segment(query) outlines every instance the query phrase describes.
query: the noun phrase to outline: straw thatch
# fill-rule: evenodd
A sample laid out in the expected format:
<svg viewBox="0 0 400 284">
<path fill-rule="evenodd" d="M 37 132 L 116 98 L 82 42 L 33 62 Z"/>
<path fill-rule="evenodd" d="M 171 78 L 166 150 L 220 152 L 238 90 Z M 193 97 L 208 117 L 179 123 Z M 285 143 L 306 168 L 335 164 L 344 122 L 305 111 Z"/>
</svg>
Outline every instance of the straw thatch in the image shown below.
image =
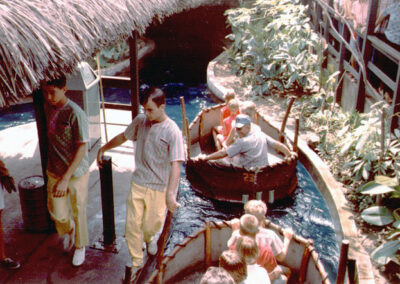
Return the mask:
<svg viewBox="0 0 400 284">
<path fill-rule="evenodd" d="M 0 108 L 25 96 L 30 94 L 38 87 L 41 80 L 54 78 L 61 73 L 69 73 L 78 62 L 86 59 L 105 46 L 128 37 L 136 30 L 142 35 L 153 20 L 161 21 L 166 17 L 184 10 L 209 5 L 221 5 L 232 0 L 0 0 Z"/>
</svg>

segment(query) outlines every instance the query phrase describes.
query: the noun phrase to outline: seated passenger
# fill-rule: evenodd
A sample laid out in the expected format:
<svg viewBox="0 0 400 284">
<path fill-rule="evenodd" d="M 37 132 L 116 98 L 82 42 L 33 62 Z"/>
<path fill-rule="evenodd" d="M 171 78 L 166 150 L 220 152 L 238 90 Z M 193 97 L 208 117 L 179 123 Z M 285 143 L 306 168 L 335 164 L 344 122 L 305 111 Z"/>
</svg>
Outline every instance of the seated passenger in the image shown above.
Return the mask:
<svg viewBox="0 0 400 284">
<path fill-rule="evenodd" d="M 289 247 L 290 241 L 293 237 L 293 231 L 290 229 L 285 229 L 283 232 L 284 238 L 283 242 L 275 232 L 269 229 L 265 229 L 265 221 L 267 210 L 267 206 L 263 201 L 259 200 L 250 200 L 244 205 L 245 214 L 250 214 L 256 217 L 259 223 L 259 232 L 257 235 L 257 241 L 265 243 L 270 247 L 277 262 L 282 263 L 285 259 L 287 255 Z M 290 278 L 291 272 L 289 268 L 285 266 L 280 264 L 279 266 L 275 267 L 273 273 L 266 267 L 269 273 L 270 278 L 273 283 L 285 283 L 285 278 Z M 231 220 L 231 225 L 233 230 L 240 230 L 240 221 L 236 219 Z M 249 230 L 246 226 L 243 230 Z M 280 281 L 272 281 L 276 279 Z M 282 277 L 284 274 L 286 277 Z M 261 244 L 258 242 L 259 246 Z"/>
<path fill-rule="evenodd" d="M 235 282 L 231 275 L 224 269 L 221 267 L 216 267 L 210 266 L 207 270 L 203 276 L 200 281 L 200 284 L 235 284 Z"/>
<path fill-rule="evenodd" d="M 224 269 L 231 275 L 235 282 L 236 283 L 241 283 L 247 276 L 247 267 L 244 261 L 238 254 L 235 250 L 227 250 L 222 252 L 221 256 L 219 258 L 219 267 L 223 268 Z"/>
<path fill-rule="evenodd" d="M 261 131 L 261 128 L 256 123 L 257 119 L 256 114 L 256 106 L 254 102 L 250 101 L 246 101 L 241 104 L 240 109 L 240 113 L 248 115 L 251 121 L 251 128 L 255 131 Z M 237 137 L 237 133 L 233 127 L 228 137 L 223 144 L 224 149 L 228 147 L 227 146 L 231 145 Z"/>
<path fill-rule="evenodd" d="M 235 99 L 231 99 L 228 103 L 227 108 L 228 106 L 229 112 L 229 116 L 223 119 L 220 126 L 213 130 L 214 141 L 215 141 L 216 147 L 219 151 L 221 149 L 223 144 L 228 137 L 231 131 L 232 127 L 232 123 L 240 112 L 239 111 L 239 104 L 237 100 Z M 221 115 L 223 116 L 222 112 Z"/>
<path fill-rule="evenodd" d="M 268 146 L 272 147 L 277 151 L 283 153 L 288 161 L 294 160 L 297 155 L 295 152 L 291 152 L 285 145 L 269 137 L 261 131 L 252 131 L 251 126 L 251 121 L 248 115 L 240 114 L 235 117 L 235 124 L 231 126 L 235 127 L 239 137 L 233 144 L 224 149 L 222 149 L 209 155 L 201 154 L 197 159 L 208 161 L 209 160 L 216 160 L 228 157 L 232 158 L 236 156 L 238 157 L 237 165 L 248 169 L 252 167 L 263 167 L 268 165 Z"/>
<path fill-rule="evenodd" d="M 234 250 L 238 239 L 243 236 L 247 236 L 253 238 L 256 242 L 258 246 L 259 251 L 259 255 L 257 259 L 257 264 L 265 268 L 269 275 L 270 280 L 272 281 L 279 278 L 278 269 L 278 265 L 273 252 L 268 242 L 262 241 L 257 238 L 259 230 L 259 223 L 256 217 L 249 214 L 244 214 L 240 219 L 240 228 L 232 233 L 232 235 L 227 244 L 230 249 Z"/>
<path fill-rule="evenodd" d="M 235 99 L 235 95 L 233 92 L 229 92 L 224 95 L 225 104 L 226 104 L 225 106 L 221 108 L 220 123 L 221 127 L 223 124 L 223 120 L 231 115 L 231 111 L 228 106 L 229 102 L 233 99 Z M 239 108 L 236 112 L 236 114 L 239 114 Z"/>
<path fill-rule="evenodd" d="M 247 265 L 247 278 L 243 282 L 243 284 L 262 284 L 260 283 L 271 284 L 270 279 L 267 272 L 265 268 L 256 263 L 259 256 L 259 250 L 255 239 L 247 236 L 241 236 L 236 242 L 235 249 L 237 252 L 244 260 Z"/>
</svg>

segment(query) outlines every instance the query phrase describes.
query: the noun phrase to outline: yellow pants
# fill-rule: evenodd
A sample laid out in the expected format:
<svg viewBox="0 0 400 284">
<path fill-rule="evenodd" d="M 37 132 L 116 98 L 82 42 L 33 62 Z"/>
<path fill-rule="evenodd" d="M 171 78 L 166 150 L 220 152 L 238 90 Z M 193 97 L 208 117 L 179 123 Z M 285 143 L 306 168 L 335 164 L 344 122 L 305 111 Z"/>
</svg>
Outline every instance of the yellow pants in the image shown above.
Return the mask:
<svg viewBox="0 0 400 284">
<path fill-rule="evenodd" d="M 141 266 L 143 263 L 143 252 L 142 248 L 143 240 L 147 243 L 151 242 L 154 235 L 160 230 L 164 220 L 166 209 L 166 193 L 150 189 L 131 182 L 131 188 L 126 205 L 126 217 L 125 238 L 132 260 L 132 266 Z"/>
<path fill-rule="evenodd" d="M 59 178 L 47 172 L 48 179 L 47 188 L 47 204 L 50 216 L 54 220 L 57 232 L 61 236 L 71 232 L 73 230 L 75 230 L 75 247 L 80 248 L 88 245 L 88 239 L 87 220 L 86 211 L 88 195 L 88 190 L 89 172 L 81 177 L 72 177 L 69 182 L 68 187 L 68 193 L 62 197 L 53 197 L 52 191 Z M 73 221 L 71 218 L 69 202 L 70 199 L 71 210 Z"/>
</svg>

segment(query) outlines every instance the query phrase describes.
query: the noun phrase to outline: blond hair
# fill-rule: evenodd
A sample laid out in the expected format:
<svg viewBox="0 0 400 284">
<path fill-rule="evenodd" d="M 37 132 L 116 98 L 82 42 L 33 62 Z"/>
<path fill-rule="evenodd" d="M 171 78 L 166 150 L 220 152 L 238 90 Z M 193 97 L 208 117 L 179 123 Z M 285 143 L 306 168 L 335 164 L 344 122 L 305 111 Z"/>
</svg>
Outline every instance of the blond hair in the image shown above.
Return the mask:
<svg viewBox="0 0 400 284">
<path fill-rule="evenodd" d="M 240 236 L 236 242 L 235 249 L 238 253 L 245 261 L 248 264 L 253 264 L 257 259 L 259 255 L 259 249 L 255 239 L 248 236 Z"/>
<path fill-rule="evenodd" d="M 246 279 L 247 275 L 247 266 L 243 258 L 235 251 L 229 250 L 224 250 L 219 258 L 219 266 L 225 269 L 232 277 L 236 283 L 239 283 Z"/>
<path fill-rule="evenodd" d="M 229 110 L 232 111 L 232 108 L 236 109 L 234 110 L 239 110 L 239 102 L 235 99 L 231 99 L 227 104 Z"/>
<path fill-rule="evenodd" d="M 261 200 L 249 200 L 244 206 L 245 213 L 248 214 L 254 215 L 258 220 L 259 222 L 259 224 L 263 224 L 264 222 L 267 211 L 267 207 L 265 203 Z"/>
<path fill-rule="evenodd" d="M 254 102 L 250 101 L 246 101 L 241 104 L 241 112 L 242 114 L 246 114 L 251 118 L 249 119 L 253 120 L 256 112 L 256 104 Z"/>
<path fill-rule="evenodd" d="M 235 93 L 231 92 L 228 92 L 224 95 L 224 99 L 227 104 L 230 100 L 235 99 Z"/>
<path fill-rule="evenodd" d="M 240 219 L 240 233 L 243 237 L 243 235 L 253 237 L 255 237 L 259 230 L 259 222 L 257 218 L 253 215 L 249 214 L 244 214 Z"/>
</svg>

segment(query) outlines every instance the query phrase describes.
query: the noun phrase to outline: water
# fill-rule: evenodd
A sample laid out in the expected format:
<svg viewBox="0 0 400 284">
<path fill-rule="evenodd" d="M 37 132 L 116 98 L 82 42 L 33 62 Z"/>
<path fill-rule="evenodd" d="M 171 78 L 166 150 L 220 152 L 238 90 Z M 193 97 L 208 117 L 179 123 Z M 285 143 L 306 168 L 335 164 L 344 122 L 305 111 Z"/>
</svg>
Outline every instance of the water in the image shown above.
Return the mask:
<svg viewBox="0 0 400 284">
<path fill-rule="evenodd" d="M 304 237 L 313 239 L 316 250 L 328 273 L 331 281 L 335 282 L 339 252 L 339 248 L 336 242 L 333 223 L 326 204 L 322 196 L 305 168 L 299 163 L 297 167 L 298 186 L 294 193 L 293 198 L 289 198 L 270 207 L 267 214 L 269 219 L 283 227 L 292 227 L 295 233 Z M 184 169 L 182 167 L 180 189 L 178 201 L 182 206 L 174 215 L 171 228 L 172 233 L 167 243 L 166 254 L 179 242 L 204 225 L 204 221 L 215 221 L 226 220 L 243 215 L 243 205 L 212 201 L 193 191 L 185 175 Z M 208 96 L 206 84 L 202 84 L 190 86 L 180 83 L 171 83 L 160 86 L 167 94 L 167 102 L 166 113 L 181 126 L 182 120 L 179 96 L 184 96 L 188 120 L 192 121 L 201 109 L 215 104 L 212 98 Z M 9 127 L 29 122 L 34 121 L 34 114 L 32 104 L 13 107 L 0 113 L 0 130 Z M 124 103 L 130 103 L 129 91 L 121 89 L 105 89 L 105 101 Z"/>
</svg>

